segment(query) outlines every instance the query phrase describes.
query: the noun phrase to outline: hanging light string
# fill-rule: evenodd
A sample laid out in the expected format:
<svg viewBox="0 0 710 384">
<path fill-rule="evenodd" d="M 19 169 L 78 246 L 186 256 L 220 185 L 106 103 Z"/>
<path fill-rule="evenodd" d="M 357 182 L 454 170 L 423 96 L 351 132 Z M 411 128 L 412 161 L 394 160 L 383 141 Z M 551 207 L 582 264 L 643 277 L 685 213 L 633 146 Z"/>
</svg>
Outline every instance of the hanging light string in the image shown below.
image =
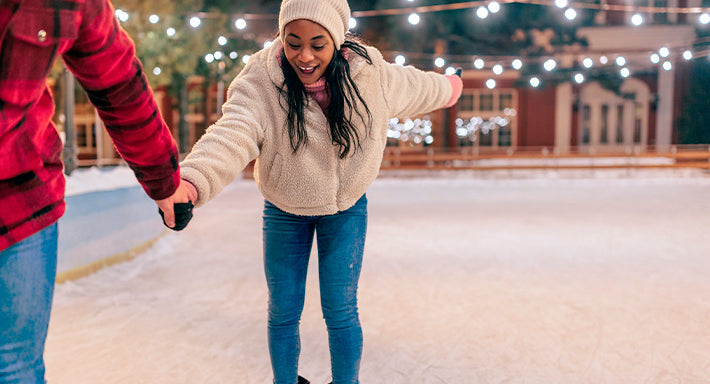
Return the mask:
<svg viewBox="0 0 710 384">
<path fill-rule="evenodd" d="M 410 52 L 382 52 L 394 58 L 396 63 L 403 65 L 410 60 L 433 60 L 436 67 L 442 68 L 448 65 L 446 73 L 453 72 L 455 66 L 470 69 L 491 71 L 497 76 L 510 69 L 520 71 L 522 67 L 545 62 L 543 66 L 548 73 L 558 67 L 557 61 L 564 57 L 578 57 L 575 61 L 584 62 L 585 69 L 598 68 L 611 68 L 621 58 L 624 63 L 619 65 L 623 77 L 628 77 L 629 72 L 624 55 L 631 55 L 636 62 L 645 54 L 649 56 L 651 63 L 660 65 L 667 71 L 672 63 L 665 59 L 671 52 L 687 61 L 700 57 L 706 57 L 710 52 L 710 38 L 706 37 L 694 40 L 692 47 L 667 45 L 657 52 L 646 49 L 631 49 L 575 52 L 565 49 L 527 57 L 521 56 L 462 55 L 446 54 L 444 58 L 430 53 Z M 618 11 L 634 13 L 656 13 L 701 14 L 698 20 L 701 24 L 710 24 L 710 7 L 664 7 L 609 4 L 605 1 L 565 0 L 478 0 L 457 3 L 376 10 L 353 11 L 350 26 L 355 27 L 357 18 L 364 17 L 409 15 L 410 24 L 418 25 L 419 13 L 429 13 L 454 10 L 477 9 L 477 17 L 482 18 L 488 17 L 488 12 L 481 16 L 480 12 L 487 9 L 496 14 L 502 4 L 528 4 L 555 7 L 568 11 L 574 8 L 594 9 L 604 11 Z M 275 14 L 241 13 L 231 15 L 237 30 L 247 29 L 247 21 L 274 21 L 279 16 Z M 223 13 L 209 12 L 195 12 L 188 15 L 189 24 L 194 28 L 199 28 L 202 19 L 211 19 L 223 17 Z M 205 56 L 205 60 L 210 63 L 216 60 L 221 60 L 222 52 L 216 51 Z M 124 23 L 128 20 L 129 14 L 117 8 L 116 17 Z M 156 15 L 151 15 L 149 21 L 154 25 L 161 19 Z M 167 28 L 167 36 L 175 36 L 175 28 Z M 240 55 L 236 52 L 230 52 L 229 57 L 234 61 Z M 242 61 L 247 62 L 250 55 L 241 55 Z M 159 75 L 161 68 L 155 67 L 154 74 Z M 571 17 L 564 15 L 569 21 L 576 17 L 576 13 Z M 222 46 L 226 43 L 226 37 L 220 36 L 225 42 L 218 42 Z M 554 64 L 548 70 L 547 66 L 550 62 Z M 668 50 L 665 55 L 661 54 L 662 50 Z M 545 78 L 544 72 L 538 76 Z M 413 22 L 412 16 L 417 16 Z"/>
<path fill-rule="evenodd" d="M 400 15 L 406 15 L 414 13 L 431 13 L 436 12 L 477 8 L 488 4 L 492 2 L 491 0 L 477 0 L 457 3 L 422 6 L 372 10 L 351 11 L 351 14 L 353 18 L 366 17 Z M 634 12 L 647 13 L 669 13 L 692 14 L 710 12 L 710 7 L 668 7 L 646 6 L 615 4 L 609 4 L 605 2 L 597 2 L 575 1 L 573 4 L 575 8 L 579 8 L 609 11 Z M 555 0 L 499 0 L 495 2 L 502 4 L 528 4 L 544 6 L 557 7 Z M 239 13 L 231 16 L 242 18 L 246 20 L 276 20 L 279 16 L 275 14 Z M 217 17 L 220 13 L 208 12 L 197 12 L 190 14 L 202 18 L 212 18 Z"/>
</svg>

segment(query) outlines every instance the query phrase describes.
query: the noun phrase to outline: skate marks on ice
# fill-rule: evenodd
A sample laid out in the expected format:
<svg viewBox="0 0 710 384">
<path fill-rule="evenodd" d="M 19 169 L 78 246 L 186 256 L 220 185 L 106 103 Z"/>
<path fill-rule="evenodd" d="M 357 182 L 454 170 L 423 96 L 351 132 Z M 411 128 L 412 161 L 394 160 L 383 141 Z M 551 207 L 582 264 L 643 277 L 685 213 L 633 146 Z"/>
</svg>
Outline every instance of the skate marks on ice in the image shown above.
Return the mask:
<svg viewBox="0 0 710 384">
<path fill-rule="evenodd" d="M 361 373 L 362 383 L 703 383 L 710 382 L 710 260 L 710 240 L 706 235 L 710 222 L 710 181 L 702 178 L 618 180 L 468 180 L 436 179 L 380 179 L 368 191 L 370 219 L 359 299 L 365 342 Z M 266 384 L 271 380 L 266 341 L 266 296 L 261 257 L 261 197 L 252 182 L 239 181 L 202 209 L 186 231 L 165 236 L 149 251 L 134 260 L 57 287 L 46 356 L 49 383 L 223 383 Z M 301 329 L 302 341 L 300 372 L 317 384 L 330 380 L 327 337 L 319 306 L 316 261 L 312 257 Z"/>
</svg>

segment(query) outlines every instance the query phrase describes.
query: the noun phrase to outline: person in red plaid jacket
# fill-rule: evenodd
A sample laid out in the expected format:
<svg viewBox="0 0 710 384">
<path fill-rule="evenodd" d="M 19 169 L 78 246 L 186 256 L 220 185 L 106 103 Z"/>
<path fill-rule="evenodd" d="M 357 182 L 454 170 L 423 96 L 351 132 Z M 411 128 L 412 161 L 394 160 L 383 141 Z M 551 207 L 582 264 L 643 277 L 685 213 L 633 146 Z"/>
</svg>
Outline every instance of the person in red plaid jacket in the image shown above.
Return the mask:
<svg viewBox="0 0 710 384">
<path fill-rule="evenodd" d="M 180 181 L 177 147 L 160 114 L 130 38 L 118 24 L 110 0 L 0 0 L 0 383 L 45 383 L 43 353 L 55 280 L 57 251 L 57 221 L 65 211 L 63 165 L 61 160 L 62 142 L 52 121 L 54 106 L 46 81 L 55 58 L 60 56 L 85 90 L 100 116 L 118 151 L 132 169 L 145 191 L 171 217 L 164 217 L 168 226 L 174 226 L 173 199 L 185 200 L 177 191 Z"/>
</svg>

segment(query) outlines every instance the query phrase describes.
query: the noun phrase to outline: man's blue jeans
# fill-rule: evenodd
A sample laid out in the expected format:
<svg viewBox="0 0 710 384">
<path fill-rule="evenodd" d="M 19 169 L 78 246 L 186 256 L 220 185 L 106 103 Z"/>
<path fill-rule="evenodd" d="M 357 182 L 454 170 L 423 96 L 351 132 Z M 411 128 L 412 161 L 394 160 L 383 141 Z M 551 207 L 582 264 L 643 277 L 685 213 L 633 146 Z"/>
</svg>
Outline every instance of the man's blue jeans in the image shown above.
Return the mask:
<svg viewBox="0 0 710 384">
<path fill-rule="evenodd" d="M 27 384 L 43 384 L 45 371 L 43 355 L 50 314 L 56 271 L 58 233 L 56 223 L 30 237 L 0 252 L 0 383 Z"/>
<path fill-rule="evenodd" d="M 367 200 L 364 194 L 353 207 L 333 215 L 319 216 L 300 216 L 286 213 L 267 201 L 264 210 L 264 263 L 269 294 L 268 317 L 268 341 L 275 384 L 296 384 L 300 349 L 299 324 L 304 303 L 306 278 L 310 253 L 315 232 L 317 240 L 321 305 L 329 336 L 332 375 L 334 384 L 357 384 L 362 350 L 362 335 L 357 306 L 357 287 L 361 269 L 367 225 Z"/>
</svg>

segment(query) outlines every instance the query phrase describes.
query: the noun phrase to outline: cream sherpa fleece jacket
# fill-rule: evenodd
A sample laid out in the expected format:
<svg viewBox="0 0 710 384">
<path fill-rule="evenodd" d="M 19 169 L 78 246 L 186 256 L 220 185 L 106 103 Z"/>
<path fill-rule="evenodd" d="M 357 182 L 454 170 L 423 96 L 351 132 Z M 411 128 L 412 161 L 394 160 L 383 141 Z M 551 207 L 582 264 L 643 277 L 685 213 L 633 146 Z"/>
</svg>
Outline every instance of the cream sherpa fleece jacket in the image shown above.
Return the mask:
<svg viewBox="0 0 710 384">
<path fill-rule="evenodd" d="M 372 114 L 372 129 L 368 136 L 366 127 L 356 115 L 355 121 L 361 140 L 361 148 L 351 151 L 345 159 L 339 159 L 339 148 L 331 143 L 327 119 L 315 100 L 309 100 L 305 113 L 308 142 L 294 153 L 290 145 L 286 123 L 287 116 L 279 101 L 281 97 L 277 87 L 282 85 L 284 77 L 276 56 L 282 46 L 278 40 L 272 46 L 253 55 L 246 66 L 230 85 L 222 117 L 208 129 L 181 164 L 181 176 L 196 186 L 199 196 L 195 203 L 198 207 L 213 198 L 228 184 L 233 181 L 251 160 L 256 159 L 255 176 L 256 182 L 264 198 L 286 212 L 304 216 L 327 215 L 348 209 L 364 194 L 378 174 L 387 138 L 388 120 L 393 117 L 408 117 L 442 108 L 452 96 L 451 82 L 443 75 L 388 63 L 376 48 L 366 47 L 373 62 L 372 66 L 357 54 L 351 53 L 348 58 L 352 76 Z"/>
</svg>

